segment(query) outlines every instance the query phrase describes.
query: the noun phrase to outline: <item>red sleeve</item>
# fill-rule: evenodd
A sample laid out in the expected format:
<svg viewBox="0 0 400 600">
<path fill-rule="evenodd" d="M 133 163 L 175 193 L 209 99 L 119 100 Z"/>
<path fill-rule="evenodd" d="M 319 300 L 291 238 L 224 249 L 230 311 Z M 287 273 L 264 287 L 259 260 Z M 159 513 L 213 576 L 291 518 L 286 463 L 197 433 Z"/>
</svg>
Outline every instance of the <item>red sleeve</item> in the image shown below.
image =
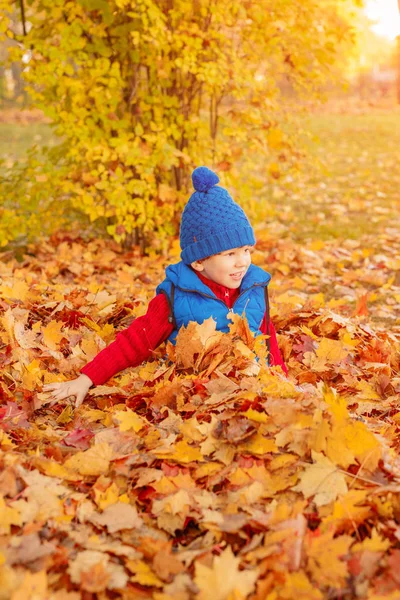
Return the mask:
<svg viewBox="0 0 400 600">
<path fill-rule="evenodd" d="M 167 299 L 164 294 L 159 294 L 150 301 L 146 314 L 135 319 L 129 327 L 117 334 L 115 341 L 99 353 L 94 359 L 80 370 L 91 379 L 95 385 L 101 385 L 114 375 L 126 368 L 137 366 L 150 357 L 153 350 L 166 340 L 173 330 L 173 324 L 169 323 L 168 318 L 170 311 Z"/>
<path fill-rule="evenodd" d="M 287 376 L 288 371 L 286 366 L 282 358 L 279 348 L 276 335 L 276 331 L 271 320 L 269 324 L 270 346 L 270 360 L 271 366 L 281 366 L 283 371 Z M 266 335 L 267 334 L 267 330 L 266 313 L 260 328 L 261 332 Z"/>
</svg>

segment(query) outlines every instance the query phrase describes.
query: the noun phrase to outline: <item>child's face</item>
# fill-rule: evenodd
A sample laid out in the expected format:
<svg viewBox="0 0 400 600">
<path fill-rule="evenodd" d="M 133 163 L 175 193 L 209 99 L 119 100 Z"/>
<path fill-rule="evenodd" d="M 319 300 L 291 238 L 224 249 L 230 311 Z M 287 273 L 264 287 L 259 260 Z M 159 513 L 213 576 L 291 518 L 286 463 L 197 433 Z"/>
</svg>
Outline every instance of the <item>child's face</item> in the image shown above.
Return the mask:
<svg viewBox="0 0 400 600">
<path fill-rule="evenodd" d="M 244 277 L 251 263 L 251 258 L 252 246 L 245 246 L 225 251 L 207 258 L 201 261 L 194 262 L 191 266 L 197 271 L 209 279 L 223 286 L 233 289 L 239 288 Z"/>
</svg>

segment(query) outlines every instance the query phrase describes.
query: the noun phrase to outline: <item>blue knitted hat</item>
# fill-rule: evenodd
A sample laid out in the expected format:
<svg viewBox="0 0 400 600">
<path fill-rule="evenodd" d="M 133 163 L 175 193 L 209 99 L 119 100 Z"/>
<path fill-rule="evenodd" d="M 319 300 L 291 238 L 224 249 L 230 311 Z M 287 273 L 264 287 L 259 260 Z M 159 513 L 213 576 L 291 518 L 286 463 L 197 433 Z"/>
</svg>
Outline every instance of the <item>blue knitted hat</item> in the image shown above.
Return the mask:
<svg viewBox="0 0 400 600">
<path fill-rule="evenodd" d="M 241 207 L 233 201 L 227 190 L 217 185 L 219 178 L 215 173 L 206 167 L 199 167 L 192 172 L 192 182 L 196 191 L 192 194 L 183 211 L 180 229 L 181 258 L 184 263 L 189 264 L 230 249 L 248 245 L 254 245 L 256 241 L 253 230 L 247 217 Z"/>
</svg>

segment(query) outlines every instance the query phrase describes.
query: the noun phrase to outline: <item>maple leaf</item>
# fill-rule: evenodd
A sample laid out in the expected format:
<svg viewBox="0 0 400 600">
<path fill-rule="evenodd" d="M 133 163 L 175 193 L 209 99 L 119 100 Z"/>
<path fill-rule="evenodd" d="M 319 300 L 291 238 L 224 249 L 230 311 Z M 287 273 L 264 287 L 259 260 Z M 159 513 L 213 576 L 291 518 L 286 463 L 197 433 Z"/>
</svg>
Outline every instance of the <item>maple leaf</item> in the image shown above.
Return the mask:
<svg viewBox="0 0 400 600">
<path fill-rule="evenodd" d="M 233 312 L 229 313 L 228 317 L 231 322 L 229 325 L 229 330 L 232 335 L 240 338 L 248 348 L 253 349 L 255 341 L 255 337 L 250 328 L 248 322 L 246 318 Z"/>
<path fill-rule="evenodd" d="M 114 337 L 116 330 L 144 313 L 162 272 L 162 261 L 113 250 L 105 240 L 43 242 L 18 263 L 8 253 L 0 259 L 0 442 L 4 462 L 0 480 L 0 522 L 4 532 L 0 557 L 0 597 L 13 598 L 17 590 L 22 600 L 38 595 L 54 600 L 77 600 L 82 595 L 151 595 L 158 600 L 187 600 L 188 596 L 218 597 L 227 578 L 214 555 L 222 550 L 227 539 L 250 571 L 233 561 L 233 580 L 260 571 L 261 576 L 249 593 L 257 598 L 311 600 L 348 594 L 348 586 L 369 598 L 398 598 L 397 481 L 400 477 L 397 401 L 400 385 L 399 342 L 395 323 L 400 307 L 396 276 L 400 262 L 395 251 L 389 257 L 390 237 L 376 238 L 368 248 L 353 240 L 314 241 L 303 247 L 289 238 L 276 240 L 261 230 L 256 262 L 273 269 L 276 293 L 271 308 L 279 344 L 291 371 L 289 380 L 264 366 L 265 338 L 255 337 L 237 314 L 229 333 L 217 332 L 214 321 L 190 325 L 177 347 L 170 346 L 154 351 L 151 362 L 117 375 L 110 384 L 92 388 L 88 399 L 97 409 L 83 405 L 77 413 L 68 405 L 59 414 L 39 392 L 43 383 L 70 379 Z M 369 296 L 368 315 L 359 302 L 361 320 L 350 317 L 351 305 L 367 292 Z M 243 600 L 247 593 L 239 587 L 227 590 L 224 600 Z M 26 574 L 43 569 L 52 575 L 32 582 Z M 370 317 L 385 322 L 385 330 L 376 327 Z M 375 251 L 378 243 L 386 248 L 384 255 Z M 133 302 L 122 299 L 128 288 Z M 354 419 L 354 412 L 364 417 L 365 423 Z M 198 574 L 204 590 L 192 580 Z M 304 463 L 312 452 L 313 464 Z M 315 287 L 322 286 L 325 298 Z"/>
<path fill-rule="evenodd" d="M 200 324 L 193 321 L 189 322 L 186 328 L 182 327 L 178 333 L 176 340 L 175 353 L 176 360 L 185 368 L 192 368 L 199 363 L 204 354 L 217 345 L 224 334 L 216 329 L 216 321 L 211 317 Z"/>
<path fill-rule="evenodd" d="M 160 458 L 167 458 L 174 461 L 185 464 L 196 460 L 203 461 L 203 456 L 201 452 L 198 448 L 189 445 L 187 440 L 182 440 L 176 443 L 175 448 L 172 450 L 168 449 L 164 452 L 158 449 L 153 453 Z"/>
<path fill-rule="evenodd" d="M 119 490 L 118 486 L 113 482 L 104 492 L 94 487 L 95 501 L 98 507 L 103 510 L 109 506 L 118 502 L 119 494 Z"/>
<path fill-rule="evenodd" d="M 103 552 L 92 550 L 87 550 L 79 552 L 74 560 L 70 561 L 67 571 L 70 576 L 73 583 L 80 584 L 84 581 L 89 587 L 96 586 L 101 586 L 101 589 L 111 589 L 124 588 L 128 580 L 128 576 L 122 566 L 110 561 L 109 556 Z"/>
<path fill-rule="evenodd" d="M 111 533 L 125 529 L 141 528 L 142 520 L 138 515 L 136 508 L 132 505 L 120 502 L 107 506 L 101 515 L 96 514 L 92 516 L 90 520 L 95 524 L 107 527 L 108 531 Z"/>
<path fill-rule="evenodd" d="M 371 533 L 371 537 L 366 537 L 362 542 L 354 543 L 351 549 L 352 553 L 361 551 L 380 552 L 386 552 L 390 547 L 390 540 L 383 538 L 378 532 L 376 528 L 374 528 Z"/>
<path fill-rule="evenodd" d="M 83 450 L 87 450 L 90 446 L 90 440 L 93 438 L 94 434 L 91 430 L 87 429 L 83 429 L 77 428 L 72 431 L 66 436 L 63 438 L 62 443 L 68 446 L 71 446 Z"/>
<path fill-rule="evenodd" d="M 0 534 L 9 534 L 12 525 L 21 525 L 22 521 L 19 511 L 15 508 L 7 506 L 2 496 L 0 496 Z"/>
<path fill-rule="evenodd" d="M 154 557 L 153 562 L 153 569 L 156 574 L 164 581 L 168 581 L 172 575 L 177 575 L 185 570 L 185 566 L 179 559 L 179 558 L 171 553 L 171 548 L 169 545 L 168 548 L 158 551 Z"/>
<path fill-rule="evenodd" d="M 132 430 L 137 433 L 146 425 L 146 420 L 141 417 L 132 410 L 128 409 L 124 411 L 118 411 L 114 414 L 114 418 L 120 423 L 119 428 L 121 432 Z"/>
<path fill-rule="evenodd" d="M 323 506 L 337 499 L 338 495 L 343 495 L 347 493 L 347 486 L 344 474 L 340 473 L 337 468 L 330 460 L 320 453 L 312 451 L 313 464 L 307 467 L 304 472 L 300 475 L 300 481 L 292 490 L 302 492 L 305 498 L 309 498 L 314 496 L 314 501 L 317 506 Z"/>
<path fill-rule="evenodd" d="M 302 571 L 291 573 L 287 572 L 283 574 L 284 580 L 284 584 L 275 586 L 276 592 L 280 596 L 276 596 L 274 591 L 275 598 L 303 600 L 323 600 L 323 596 L 320 590 L 308 579 L 306 574 Z M 274 600 L 274 596 L 267 596 L 267 600 Z"/>
<path fill-rule="evenodd" d="M 60 342 L 65 335 L 61 330 L 64 326 L 64 322 L 50 321 L 47 326 L 43 330 L 43 340 L 46 346 L 52 350 L 57 351 L 59 347 Z"/>
<path fill-rule="evenodd" d="M 113 452 L 110 446 L 106 443 L 100 443 L 93 446 L 84 452 L 79 452 L 65 461 L 64 466 L 71 471 L 76 471 L 82 475 L 100 475 L 105 474 L 108 470 L 110 461 L 113 455 Z"/>
<path fill-rule="evenodd" d="M 324 526 L 328 527 L 334 526 L 336 530 L 341 530 L 349 527 L 353 531 L 354 526 L 367 520 L 371 514 L 371 507 L 367 505 L 367 491 L 365 490 L 353 490 L 355 489 L 349 491 L 346 495 L 340 497 L 334 504 L 332 512 L 323 519 Z"/>
<path fill-rule="evenodd" d="M 305 545 L 308 558 L 308 569 L 311 574 L 313 579 L 318 582 L 320 586 L 333 587 L 339 589 L 343 586 L 348 575 L 348 568 L 343 556 L 347 554 L 350 546 L 353 542 L 353 538 L 347 535 L 343 535 L 333 539 L 333 532 L 331 531 L 319 536 L 314 536 L 310 535 Z"/>
<path fill-rule="evenodd" d="M 195 575 L 194 580 L 199 590 L 198 600 L 209 600 L 211 597 L 214 600 L 226 600 L 230 595 L 239 594 L 244 598 L 254 590 L 255 585 L 258 575 L 257 570 L 239 570 L 240 558 L 235 557 L 229 545 L 219 556 L 214 556 L 212 568 L 197 562 L 195 565 Z"/>
<path fill-rule="evenodd" d="M 4 284 L 0 286 L 0 293 L 4 298 L 9 299 L 25 301 L 29 298 L 31 292 L 29 286 L 25 281 L 19 280 L 14 280 L 11 287 Z"/>
<path fill-rule="evenodd" d="M 174 494 L 173 494 L 161 500 L 157 500 L 153 502 L 153 512 L 156 514 L 160 514 L 161 512 L 166 511 L 174 515 L 181 513 L 185 513 L 186 515 L 187 510 L 191 505 L 191 498 L 186 490 L 181 489 Z"/>
<path fill-rule="evenodd" d="M 129 560 L 126 565 L 129 570 L 133 573 L 131 580 L 145 586 L 150 586 L 159 588 L 163 587 L 163 583 L 158 576 L 154 573 L 149 565 L 144 562 L 140 560 Z"/>
</svg>

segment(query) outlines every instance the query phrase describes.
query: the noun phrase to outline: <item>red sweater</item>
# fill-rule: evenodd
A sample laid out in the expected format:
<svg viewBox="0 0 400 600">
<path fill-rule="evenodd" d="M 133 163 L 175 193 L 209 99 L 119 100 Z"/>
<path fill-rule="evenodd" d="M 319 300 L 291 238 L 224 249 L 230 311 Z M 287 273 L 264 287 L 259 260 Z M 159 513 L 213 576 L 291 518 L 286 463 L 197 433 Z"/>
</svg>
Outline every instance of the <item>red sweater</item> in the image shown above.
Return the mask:
<svg viewBox="0 0 400 600">
<path fill-rule="evenodd" d="M 169 337 L 173 330 L 173 324 L 168 322 L 169 308 L 167 300 L 164 294 L 159 294 L 150 301 L 146 314 L 135 319 L 128 328 L 118 333 L 114 342 L 99 353 L 92 361 L 82 368 L 81 372 L 88 376 L 95 385 L 101 385 L 114 375 L 125 368 L 137 366 L 149 358 L 154 350 Z M 206 284 L 217 297 L 225 302 L 228 308 L 232 307 L 241 290 L 227 288 L 212 281 L 197 273 L 202 282 Z M 278 346 L 275 329 L 270 321 L 270 361 L 275 366 L 281 366 L 287 375 L 287 369 L 282 359 Z M 266 314 L 260 328 L 263 334 L 267 334 Z"/>
</svg>

